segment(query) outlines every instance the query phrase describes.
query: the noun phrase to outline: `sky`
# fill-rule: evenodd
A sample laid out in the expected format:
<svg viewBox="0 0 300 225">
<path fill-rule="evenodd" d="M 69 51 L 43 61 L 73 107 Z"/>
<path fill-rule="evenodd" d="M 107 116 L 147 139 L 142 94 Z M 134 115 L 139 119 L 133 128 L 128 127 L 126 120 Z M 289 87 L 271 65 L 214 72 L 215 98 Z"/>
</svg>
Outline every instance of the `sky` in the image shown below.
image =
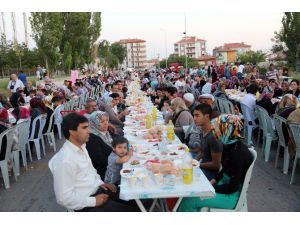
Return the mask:
<svg viewBox="0 0 300 225">
<path fill-rule="evenodd" d="M 128 38 L 137 38 L 146 40 L 147 50 L 147 58 L 151 59 L 159 57 L 164 58 L 167 50 L 167 55 L 173 53 L 174 49 L 174 43 L 182 38 L 185 27 L 185 14 L 186 16 L 186 28 L 187 36 L 196 36 L 207 41 L 207 50 L 208 54 L 212 54 L 212 49 L 225 43 L 236 42 L 243 42 L 252 46 L 252 50 L 261 50 L 266 51 L 270 50 L 272 43 L 271 39 L 274 35 L 274 31 L 280 30 L 283 13 L 277 12 L 257 12 L 253 13 L 249 12 L 235 13 L 231 12 L 227 13 L 219 12 L 204 12 L 199 7 L 199 13 L 193 12 L 156 12 L 102 12 L 102 29 L 100 39 L 105 39 L 112 43 L 121 39 Z M 16 18 L 18 41 L 20 42 L 24 41 L 24 29 L 22 13 L 16 13 Z M 12 33 L 11 16 L 9 12 L 5 13 L 6 31 L 8 39 L 12 39 Z M 31 37 L 29 40 L 29 47 L 34 47 L 35 44 Z M 30 25 L 28 21 L 28 31 L 31 32 Z M 0 23 L 1 29 L 3 24 Z M 30 13 L 27 13 L 28 18 Z"/>
</svg>

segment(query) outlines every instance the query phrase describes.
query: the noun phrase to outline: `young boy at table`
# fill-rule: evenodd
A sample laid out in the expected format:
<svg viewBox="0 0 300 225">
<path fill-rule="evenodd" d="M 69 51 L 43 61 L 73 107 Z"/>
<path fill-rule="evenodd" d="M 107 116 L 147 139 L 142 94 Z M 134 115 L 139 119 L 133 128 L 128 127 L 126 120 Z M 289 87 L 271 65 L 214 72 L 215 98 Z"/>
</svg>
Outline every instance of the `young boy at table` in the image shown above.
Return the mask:
<svg viewBox="0 0 300 225">
<path fill-rule="evenodd" d="M 129 161 L 132 156 L 133 152 L 134 151 L 129 151 L 128 146 L 128 141 L 125 137 L 119 136 L 118 136 L 114 138 L 112 142 L 113 150 L 109 156 L 108 159 L 108 164 L 105 176 L 105 182 L 107 183 L 119 185 L 121 178 L 120 173 L 123 164 Z"/>
<path fill-rule="evenodd" d="M 222 143 L 218 140 L 217 140 L 212 131 L 211 122 L 212 110 L 211 106 L 205 103 L 201 103 L 195 107 L 194 112 L 194 120 L 195 124 L 201 128 L 201 131 L 199 137 L 199 152 L 195 158 L 198 160 L 201 159 L 200 167 L 208 180 L 211 180 L 218 172 L 220 168 L 222 155 L 223 147 Z"/>
</svg>

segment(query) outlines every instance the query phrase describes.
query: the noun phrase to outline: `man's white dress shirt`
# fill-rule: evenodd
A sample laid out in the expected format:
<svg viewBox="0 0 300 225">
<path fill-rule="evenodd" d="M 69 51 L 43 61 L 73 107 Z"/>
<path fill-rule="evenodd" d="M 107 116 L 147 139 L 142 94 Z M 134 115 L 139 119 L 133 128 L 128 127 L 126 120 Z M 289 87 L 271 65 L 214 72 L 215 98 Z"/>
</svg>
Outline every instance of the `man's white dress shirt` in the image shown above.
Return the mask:
<svg viewBox="0 0 300 225">
<path fill-rule="evenodd" d="M 54 189 L 57 202 L 65 207 L 69 209 L 78 210 L 87 207 L 95 207 L 96 203 L 96 197 L 89 197 L 93 194 L 95 194 L 99 187 L 103 182 L 97 172 L 94 168 L 85 146 L 83 145 L 79 148 L 67 140 L 64 144 L 60 150 L 49 162 L 49 167 L 53 175 L 54 181 Z"/>
</svg>

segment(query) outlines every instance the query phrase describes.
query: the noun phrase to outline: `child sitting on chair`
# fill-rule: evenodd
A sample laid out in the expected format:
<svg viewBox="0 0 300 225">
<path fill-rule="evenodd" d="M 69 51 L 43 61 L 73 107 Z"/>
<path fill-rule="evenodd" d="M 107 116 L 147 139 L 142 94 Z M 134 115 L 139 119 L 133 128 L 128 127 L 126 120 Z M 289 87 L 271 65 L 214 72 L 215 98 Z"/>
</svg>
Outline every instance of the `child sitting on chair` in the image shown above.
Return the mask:
<svg viewBox="0 0 300 225">
<path fill-rule="evenodd" d="M 129 144 L 127 139 L 121 136 L 118 136 L 113 139 L 112 144 L 113 150 L 109 156 L 108 159 L 108 163 L 107 170 L 105 176 L 105 181 L 106 183 L 115 184 L 119 184 L 121 179 L 120 172 L 122 168 L 122 164 L 128 162 L 130 159 L 133 153 L 133 151 L 129 151 L 128 147 L 128 143 Z"/>
</svg>

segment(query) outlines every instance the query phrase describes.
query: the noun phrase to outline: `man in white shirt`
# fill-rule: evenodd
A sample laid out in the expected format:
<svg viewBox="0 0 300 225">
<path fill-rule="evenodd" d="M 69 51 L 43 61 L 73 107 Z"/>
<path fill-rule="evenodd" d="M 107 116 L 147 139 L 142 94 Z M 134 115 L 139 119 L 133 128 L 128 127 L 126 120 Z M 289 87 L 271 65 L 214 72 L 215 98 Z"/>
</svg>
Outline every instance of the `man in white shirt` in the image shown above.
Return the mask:
<svg viewBox="0 0 300 225">
<path fill-rule="evenodd" d="M 71 113 L 64 117 L 62 125 L 62 130 L 65 137 L 67 139 L 60 151 L 49 161 L 49 167 L 53 175 L 54 181 L 54 189 L 57 202 L 61 205 L 69 209 L 80 211 L 109 212 L 118 212 L 133 211 L 136 209 L 131 206 L 114 200 L 113 199 L 120 201 L 116 195 L 117 188 L 112 184 L 107 184 L 103 182 L 92 165 L 91 160 L 86 149 L 85 144 L 88 140 L 89 136 L 88 119 L 76 113 Z"/>
<path fill-rule="evenodd" d="M 241 62 L 238 67 L 237 75 L 240 80 L 244 79 L 243 78 L 244 68 L 244 66 Z"/>
<path fill-rule="evenodd" d="M 208 78 L 207 82 L 205 84 L 202 89 L 202 94 L 211 94 L 212 79 L 213 78 Z"/>
<path fill-rule="evenodd" d="M 11 94 L 16 92 L 18 89 L 19 88 L 23 89 L 25 87 L 22 81 L 18 79 L 17 75 L 15 74 L 11 74 L 11 79 L 8 84 L 7 89 L 10 90 Z"/>
<path fill-rule="evenodd" d="M 255 84 L 251 84 L 247 89 L 247 93 L 243 98 L 241 101 L 242 104 L 244 104 L 250 108 L 250 115 L 249 115 L 252 120 L 256 120 L 255 108 L 256 104 L 256 94 L 258 90 L 258 86 Z"/>
<path fill-rule="evenodd" d="M 181 87 L 185 86 L 184 76 L 180 76 L 178 80 L 175 82 L 175 86 L 177 89 L 178 91 L 180 86 Z"/>
</svg>

